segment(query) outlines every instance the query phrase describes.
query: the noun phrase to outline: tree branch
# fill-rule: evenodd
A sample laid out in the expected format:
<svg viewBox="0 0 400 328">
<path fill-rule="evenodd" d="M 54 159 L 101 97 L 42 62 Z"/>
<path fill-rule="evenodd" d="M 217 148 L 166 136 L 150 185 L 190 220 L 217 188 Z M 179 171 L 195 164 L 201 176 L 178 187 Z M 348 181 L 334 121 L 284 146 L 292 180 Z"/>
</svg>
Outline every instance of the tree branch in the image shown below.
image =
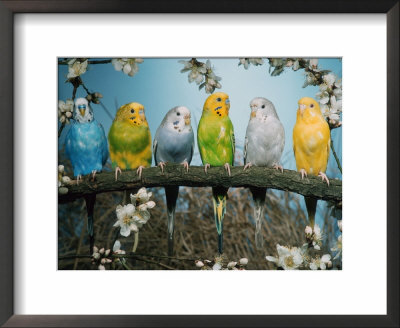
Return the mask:
<svg viewBox="0 0 400 328">
<path fill-rule="evenodd" d="M 69 202 L 88 194 L 127 190 L 142 187 L 180 186 L 197 187 L 213 187 L 217 186 L 230 187 L 263 187 L 294 192 L 305 196 L 338 203 L 342 201 L 342 180 L 331 179 L 329 186 L 318 177 L 310 176 L 302 180 L 298 172 L 284 169 L 284 173 L 274 169 L 261 167 L 252 167 L 243 172 L 243 166 L 231 168 L 231 176 L 229 176 L 223 167 L 211 167 L 206 175 L 203 167 L 195 166 L 191 166 L 188 173 L 184 169 L 182 165 L 172 164 L 167 164 L 163 174 L 158 167 L 147 168 L 143 170 L 141 179 L 140 180 L 135 170 L 131 171 L 123 171 L 116 182 L 114 172 L 104 172 L 96 174 L 96 180 L 92 181 L 91 177 L 88 175 L 77 185 L 75 179 L 71 185 L 67 185 L 68 193 L 64 195 L 59 195 L 59 203 Z"/>
</svg>

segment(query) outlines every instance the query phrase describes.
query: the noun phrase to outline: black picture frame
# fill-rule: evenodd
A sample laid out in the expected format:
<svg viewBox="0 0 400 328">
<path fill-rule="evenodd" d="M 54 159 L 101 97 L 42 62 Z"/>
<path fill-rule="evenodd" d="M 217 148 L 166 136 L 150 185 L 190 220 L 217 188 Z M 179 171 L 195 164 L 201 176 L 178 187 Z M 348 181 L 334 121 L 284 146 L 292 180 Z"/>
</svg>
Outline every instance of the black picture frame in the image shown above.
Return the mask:
<svg viewBox="0 0 400 328">
<path fill-rule="evenodd" d="M 110 327 L 168 326 L 183 327 L 214 326 L 281 327 L 399 327 L 399 171 L 399 18 L 399 0 L 213 0 L 203 0 L 198 2 L 179 0 L 166 1 L 162 0 L 135 1 L 121 0 L 40 0 L 36 1 L 0 0 L 0 62 L 3 70 L 0 76 L 0 105 L 1 109 L 0 132 L 0 148 L 2 152 L 0 159 L 0 214 L 0 258 L 3 262 L 0 266 L 0 323 L 6 327 Z M 129 13 L 137 13 L 329 13 L 385 13 L 387 18 L 387 168 L 388 175 L 387 184 L 387 315 L 305 316 L 261 316 L 178 316 L 129 316 L 49 315 L 14 315 L 13 280 L 13 177 L 15 173 L 13 169 L 13 135 L 19 131 L 12 123 L 13 119 L 13 28 L 14 14 L 21 13 Z"/>
</svg>

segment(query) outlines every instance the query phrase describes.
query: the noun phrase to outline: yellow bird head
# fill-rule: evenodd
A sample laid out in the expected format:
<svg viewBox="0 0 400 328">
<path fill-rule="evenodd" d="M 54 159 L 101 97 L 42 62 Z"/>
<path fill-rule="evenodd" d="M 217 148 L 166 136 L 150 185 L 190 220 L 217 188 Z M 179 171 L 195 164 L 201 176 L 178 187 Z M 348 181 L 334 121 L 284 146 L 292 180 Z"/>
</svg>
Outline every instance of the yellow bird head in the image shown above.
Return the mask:
<svg viewBox="0 0 400 328">
<path fill-rule="evenodd" d="M 229 96 L 225 93 L 221 92 L 217 92 L 209 96 L 206 100 L 203 107 L 203 112 L 206 112 L 217 117 L 224 117 L 229 115 L 230 103 Z"/>
<path fill-rule="evenodd" d="M 318 102 L 313 99 L 314 98 L 306 97 L 302 97 L 298 102 L 297 119 L 302 119 L 308 121 L 318 121 L 322 118 L 323 120 L 323 117 Z"/>
<path fill-rule="evenodd" d="M 148 125 L 145 115 L 144 111 L 144 107 L 142 104 L 133 102 L 122 106 L 118 109 L 115 119 L 117 121 L 123 121 L 130 124 L 130 125 L 135 126 Z"/>
</svg>

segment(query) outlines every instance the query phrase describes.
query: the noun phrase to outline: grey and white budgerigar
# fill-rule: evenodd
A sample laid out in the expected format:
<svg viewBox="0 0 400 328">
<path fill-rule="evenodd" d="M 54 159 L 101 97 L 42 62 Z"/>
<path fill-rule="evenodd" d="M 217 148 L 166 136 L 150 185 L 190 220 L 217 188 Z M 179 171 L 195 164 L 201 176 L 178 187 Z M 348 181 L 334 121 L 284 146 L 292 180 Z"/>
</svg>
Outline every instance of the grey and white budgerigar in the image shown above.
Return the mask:
<svg viewBox="0 0 400 328">
<path fill-rule="evenodd" d="M 193 130 L 191 126 L 191 114 L 189 109 L 183 106 L 177 106 L 168 111 L 156 132 L 153 144 L 153 152 L 156 165 L 160 167 L 163 172 L 166 163 L 181 163 L 188 172 L 189 166 L 192 159 L 194 148 L 194 137 Z M 179 191 L 179 186 L 174 187 L 165 187 L 167 207 L 168 227 L 168 255 L 173 255 L 175 213 L 176 203 Z"/>
<path fill-rule="evenodd" d="M 283 125 L 280 121 L 274 106 L 272 102 L 262 97 L 256 97 L 250 103 L 251 112 L 249 122 L 247 128 L 244 149 L 244 170 L 254 165 L 274 168 L 283 171 L 283 167 L 279 164 L 284 149 L 285 141 L 285 134 Z M 258 188 L 252 187 L 251 190 L 253 197 L 255 209 L 254 214 L 256 222 L 256 230 L 255 234 L 256 246 L 260 250 L 263 245 L 263 239 L 261 230 L 263 217 L 263 212 L 266 195 L 266 188 Z"/>
</svg>

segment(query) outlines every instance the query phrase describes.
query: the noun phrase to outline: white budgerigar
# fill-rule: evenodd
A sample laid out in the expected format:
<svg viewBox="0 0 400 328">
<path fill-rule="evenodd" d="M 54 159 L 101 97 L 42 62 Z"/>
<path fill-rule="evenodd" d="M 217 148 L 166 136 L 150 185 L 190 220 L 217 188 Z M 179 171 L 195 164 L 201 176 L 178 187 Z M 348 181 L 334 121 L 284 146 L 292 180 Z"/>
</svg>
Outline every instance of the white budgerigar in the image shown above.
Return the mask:
<svg viewBox="0 0 400 328">
<path fill-rule="evenodd" d="M 285 144 L 285 134 L 283 125 L 280 121 L 274 106 L 272 102 L 262 97 L 258 97 L 253 99 L 250 103 L 251 113 L 246 133 L 244 149 L 244 171 L 253 165 L 274 168 L 283 171 L 283 167 L 279 164 Z M 255 233 L 256 247 L 261 250 L 263 243 L 263 239 L 261 230 L 262 226 L 263 214 L 266 192 L 266 188 L 250 188 L 253 196 L 255 209 L 254 213 L 256 222 L 256 231 Z"/>
<path fill-rule="evenodd" d="M 189 170 L 189 165 L 192 159 L 194 147 L 194 137 L 193 130 L 191 126 L 191 114 L 189 109 L 183 106 L 179 106 L 173 108 L 167 113 L 156 132 L 153 144 L 153 151 L 155 162 L 163 170 L 166 163 L 178 163 L 184 165 L 185 169 Z M 168 253 L 171 257 L 173 253 L 174 235 L 174 224 L 176 203 L 179 190 L 178 186 L 171 186 L 165 188 L 167 206 L 168 226 Z"/>
</svg>

